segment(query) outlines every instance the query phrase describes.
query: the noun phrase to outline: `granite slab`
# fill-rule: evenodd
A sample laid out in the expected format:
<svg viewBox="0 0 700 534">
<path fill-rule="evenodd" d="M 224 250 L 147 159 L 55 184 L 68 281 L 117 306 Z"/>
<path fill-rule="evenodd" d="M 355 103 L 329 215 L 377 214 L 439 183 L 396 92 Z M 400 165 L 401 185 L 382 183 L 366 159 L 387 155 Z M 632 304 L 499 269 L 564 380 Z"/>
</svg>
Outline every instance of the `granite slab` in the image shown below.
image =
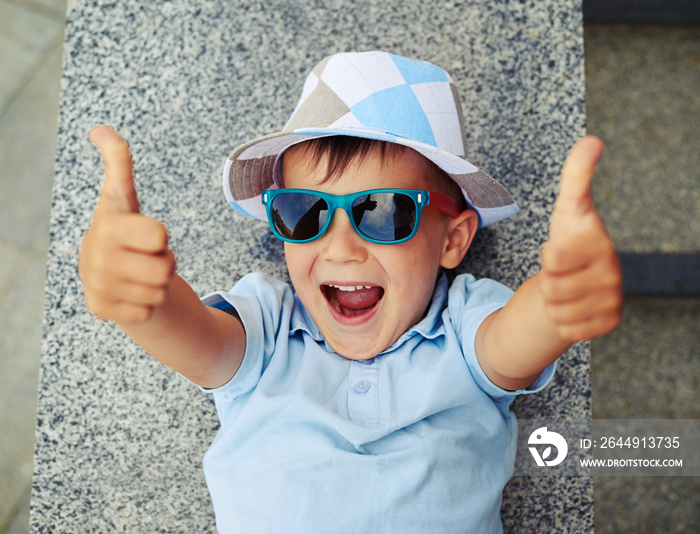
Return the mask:
<svg viewBox="0 0 700 534">
<path fill-rule="evenodd" d="M 247 219 L 228 209 L 219 186 L 223 161 L 235 146 L 253 137 L 280 129 L 293 109 L 307 71 L 326 55 L 340 51 L 380 49 L 437 63 L 453 74 L 462 95 L 470 159 L 507 186 L 522 208 L 517 217 L 481 232 L 460 270 L 493 277 L 515 288 L 537 270 L 539 245 L 544 241 L 561 163 L 570 145 L 585 132 L 582 18 L 580 0 L 532 0 L 421 2 L 389 2 L 378 0 L 333 0 L 303 3 L 273 0 L 267 2 L 183 0 L 144 2 L 99 0 L 74 4 L 67 25 L 55 185 L 53 194 L 31 526 L 32 532 L 215 532 L 214 518 L 200 462 L 219 425 L 210 397 L 149 357 L 115 327 L 92 318 L 83 303 L 77 269 L 78 249 L 101 187 L 102 163 L 86 136 L 93 126 L 104 122 L 118 129 L 131 143 L 143 211 L 167 224 L 181 274 L 201 296 L 215 289 L 228 289 L 241 275 L 254 270 L 287 279 L 281 247 L 262 222 Z M 592 488 L 588 477 L 515 478 L 506 489 L 502 512 L 506 532 L 591 532 L 593 523 Z M 555 380 L 543 393 L 516 401 L 519 418 L 590 418 L 589 348 L 581 343 L 564 355 Z"/>
</svg>

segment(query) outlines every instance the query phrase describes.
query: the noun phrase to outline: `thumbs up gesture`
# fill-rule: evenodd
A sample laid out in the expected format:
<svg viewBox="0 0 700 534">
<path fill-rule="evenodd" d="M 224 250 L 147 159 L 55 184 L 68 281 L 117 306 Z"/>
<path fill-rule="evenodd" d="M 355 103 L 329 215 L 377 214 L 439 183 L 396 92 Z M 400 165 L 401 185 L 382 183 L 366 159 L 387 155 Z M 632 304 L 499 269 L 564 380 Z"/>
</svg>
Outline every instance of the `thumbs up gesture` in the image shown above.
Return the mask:
<svg viewBox="0 0 700 534">
<path fill-rule="evenodd" d="M 105 175 L 103 185 L 91 225 L 85 235 L 81 246 L 79 266 L 87 306 L 96 316 L 122 324 L 145 322 L 150 317 L 154 308 L 167 300 L 168 286 L 175 270 L 175 257 L 168 247 L 168 232 L 160 222 L 141 214 L 137 193 L 134 182 L 132 162 L 128 144 L 117 132 L 106 126 L 99 126 L 92 130 L 89 137 L 99 150 L 104 161 Z"/>
<path fill-rule="evenodd" d="M 592 202 L 590 188 L 596 165 L 603 151 L 603 144 L 597 137 L 586 136 L 573 146 L 563 166 L 559 191 L 550 220 L 549 237 L 541 250 L 540 288 L 545 301 L 545 309 L 557 332 L 562 339 L 570 343 L 590 339 L 610 332 L 619 324 L 621 317 L 622 295 L 622 279 L 619 261 L 612 242 Z"/>
</svg>

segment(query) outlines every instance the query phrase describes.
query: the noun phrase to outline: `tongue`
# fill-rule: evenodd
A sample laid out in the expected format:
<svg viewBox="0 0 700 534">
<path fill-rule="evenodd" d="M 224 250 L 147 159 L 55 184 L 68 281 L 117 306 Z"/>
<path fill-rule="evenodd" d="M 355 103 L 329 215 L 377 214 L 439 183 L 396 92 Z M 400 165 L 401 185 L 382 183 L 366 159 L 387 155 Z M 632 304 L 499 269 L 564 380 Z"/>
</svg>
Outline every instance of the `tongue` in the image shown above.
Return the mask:
<svg viewBox="0 0 700 534">
<path fill-rule="evenodd" d="M 343 307 L 352 310 L 357 310 L 370 308 L 378 302 L 382 295 L 382 289 L 377 286 L 369 288 L 365 288 L 353 291 L 344 291 L 336 290 L 336 298 L 339 304 Z"/>
</svg>

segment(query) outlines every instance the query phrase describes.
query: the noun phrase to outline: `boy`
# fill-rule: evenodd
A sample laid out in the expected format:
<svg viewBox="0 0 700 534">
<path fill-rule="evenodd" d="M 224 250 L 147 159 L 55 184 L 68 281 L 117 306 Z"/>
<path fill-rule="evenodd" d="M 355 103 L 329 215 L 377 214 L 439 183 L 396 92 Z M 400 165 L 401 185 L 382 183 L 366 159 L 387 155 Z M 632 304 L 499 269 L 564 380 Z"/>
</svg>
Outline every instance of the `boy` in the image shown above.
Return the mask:
<svg viewBox="0 0 700 534">
<path fill-rule="evenodd" d="M 542 270 L 513 293 L 498 283 L 461 274 L 448 289 L 443 271 L 461 263 L 477 229 L 515 213 L 515 203 L 502 186 L 466 161 L 463 118 L 454 85 L 445 71 L 432 65 L 381 52 L 335 55 L 322 61 L 308 77 L 299 103 L 284 131 L 252 141 L 235 150 L 224 169 L 224 191 L 231 205 L 242 213 L 268 220 L 274 234 L 285 242 L 285 256 L 293 288 L 255 273 L 244 277 L 231 292 L 218 292 L 201 300 L 174 271 L 175 263 L 163 225 L 140 214 L 128 146 L 114 131 L 101 127 L 90 134 L 105 160 L 105 181 L 93 222 L 83 241 L 80 264 L 87 305 L 97 316 L 114 321 L 155 358 L 213 393 L 222 426 L 203 462 L 220 532 L 500 532 L 500 495 L 513 470 L 516 424 L 509 406 L 516 394 L 540 390 L 552 377 L 555 361 L 572 343 L 610 332 L 620 322 L 621 274 L 614 248 L 591 202 L 588 190 L 603 144 L 591 136 L 577 143 L 566 160 L 547 241 L 541 252 Z"/>
</svg>

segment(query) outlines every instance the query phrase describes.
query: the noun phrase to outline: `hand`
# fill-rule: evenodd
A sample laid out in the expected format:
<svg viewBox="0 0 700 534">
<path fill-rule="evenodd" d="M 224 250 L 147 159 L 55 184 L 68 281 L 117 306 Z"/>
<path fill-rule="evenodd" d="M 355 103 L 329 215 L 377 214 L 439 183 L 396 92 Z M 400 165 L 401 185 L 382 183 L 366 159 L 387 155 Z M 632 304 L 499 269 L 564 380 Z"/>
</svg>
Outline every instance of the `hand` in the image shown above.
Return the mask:
<svg viewBox="0 0 700 534">
<path fill-rule="evenodd" d="M 91 312 L 103 319 L 123 323 L 145 322 L 151 315 L 154 308 L 166 301 L 169 283 L 175 271 L 175 257 L 168 247 L 168 232 L 160 222 L 140 214 L 140 207 L 134 182 L 132 162 L 128 144 L 117 132 L 106 126 L 98 126 L 91 131 L 89 137 L 99 150 L 104 160 L 105 178 L 93 220 L 83 239 L 80 253 L 79 270 L 83 283 L 86 303 Z"/>
<path fill-rule="evenodd" d="M 550 221 L 549 238 L 541 249 L 540 287 L 545 300 L 546 311 L 561 338 L 570 343 L 589 339 L 606 334 L 615 329 L 621 320 L 622 296 L 622 277 L 619 261 L 612 242 L 592 202 L 590 188 L 596 165 L 603 151 L 603 144 L 597 137 L 586 136 L 573 146 L 563 166 L 559 191 Z"/>
</svg>

